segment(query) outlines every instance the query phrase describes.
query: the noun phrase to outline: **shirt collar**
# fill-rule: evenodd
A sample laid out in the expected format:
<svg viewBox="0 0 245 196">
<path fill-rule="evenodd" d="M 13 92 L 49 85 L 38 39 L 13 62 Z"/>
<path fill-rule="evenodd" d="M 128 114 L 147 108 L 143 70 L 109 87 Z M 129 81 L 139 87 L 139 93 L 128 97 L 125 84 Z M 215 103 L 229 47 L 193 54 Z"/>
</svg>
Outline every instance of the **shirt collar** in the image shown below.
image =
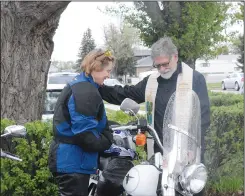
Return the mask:
<svg viewBox="0 0 245 196">
<path fill-rule="evenodd" d="M 99 85 L 96 83 L 94 81 L 91 75 L 88 75 L 88 76 L 84 73 L 86 72 L 83 72 L 79 75 L 86 81 L 87 81 L 97 88 L 99 88 Z"/>
</svg>

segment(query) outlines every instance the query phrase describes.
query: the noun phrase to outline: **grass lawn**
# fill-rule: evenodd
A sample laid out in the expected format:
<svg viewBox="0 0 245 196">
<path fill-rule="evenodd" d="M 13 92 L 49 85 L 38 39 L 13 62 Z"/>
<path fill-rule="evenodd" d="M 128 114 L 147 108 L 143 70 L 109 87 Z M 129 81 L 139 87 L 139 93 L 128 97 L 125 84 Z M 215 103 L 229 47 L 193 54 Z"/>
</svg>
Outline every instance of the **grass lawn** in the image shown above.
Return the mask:
<svg viewBox="0 0 245 196">
<path fill-rule="evenodd" d="M 221 83 L 219 82 L 217 83 L 207 83 L 207 86 L 208 90 L 221 90 Z"/>
</svg>

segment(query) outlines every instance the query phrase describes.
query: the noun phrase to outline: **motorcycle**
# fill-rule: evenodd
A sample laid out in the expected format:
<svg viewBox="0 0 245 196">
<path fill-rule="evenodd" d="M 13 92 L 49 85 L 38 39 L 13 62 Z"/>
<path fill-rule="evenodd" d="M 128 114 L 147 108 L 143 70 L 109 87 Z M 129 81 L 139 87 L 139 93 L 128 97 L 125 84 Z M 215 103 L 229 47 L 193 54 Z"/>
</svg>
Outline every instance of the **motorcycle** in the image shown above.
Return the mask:
<svg viewBox="0 0 245 196">
<path fill-rule="evenodd" d="M 163 121 L 163 140 L 161 142 L 154 128 L 148 124 L 147 129 L 148 133 L 153 136 L 153 139 L 158 145 L 162 149 L 162 153 L 158 152 L 153 155 L 149 161 L 135 166 L 129 170 L 124 179 L 123 184 L 125 192 L 131 196 L 175 196 L 179 195 L 186 196 L 192 196 L 202 191 L 206 184 L 207 180 L 207 171 L 205 166 L 200 162 L 201 156 L 201 119 L 199 98 L 194 91 L 188 92 L 185 100 L 185 104 L 178 104 L 179 99 L 175 99 L 176 93 L 171 96 L 167 105 Z M 176 111 L 183 111 L 181 113 Z"/>
<path fill-rule="evenodd" d="M 3 138 L 7 138 L 8 136 L 17 137 L 21 137 L 25 136 L 27 132 L 26 133 L 26 128 L 24 126 L 18 125 L 10 125 L 12 126 L 7 126 L 5 129 L 3 134 L 1 134 L 1 139 Z M 3 151 L 1 147 L 1 157 L 11 159 L 17 161 L 22 161 L 22 159 L 21 159 L 17 156 L 8 152 Z"/>
<path fill-rule="evenodd" d="M 144 119 L 139 119 L 136 115 L 138 112 L 140 107 L 137 103 L 130 99 L 126 98 L 122 103 L 120 107 L 121 110 L 131 116 L 135 116 L 137 120 L 136 122 L 131 122 L 126 125 L 121 125 L 114 122 L 110 126 L 113 136 L 114 141 L 110 149 L 106 150 L 100 157 L 99 162 L 99 168 L 96 175 L 92 175 L 90 179 L 88 190 L 90 196 L 96 196 L 99 189 L 98 184 L 102 184 L 104 191 L 102 195 L 110 196 L 111 193 L 114 196 L 120 196 L 125 195 L 130 196 L 125 191 L 123 187 L 123 181 L 127 173 L 130 169 L 134 167 L 133 161 L 138 159 L 136 151 L 136 146 L 145 146 L 147 137 L 145 136 L 146 120 Z M 157 136 L 156 131 L 152 130 L 155 134 L 152 134 Z M 107 172 L 108 168 L 111 168 L 111 171 Z M 160 145 L 160 140 L 158 142 Z"/>
</svg>

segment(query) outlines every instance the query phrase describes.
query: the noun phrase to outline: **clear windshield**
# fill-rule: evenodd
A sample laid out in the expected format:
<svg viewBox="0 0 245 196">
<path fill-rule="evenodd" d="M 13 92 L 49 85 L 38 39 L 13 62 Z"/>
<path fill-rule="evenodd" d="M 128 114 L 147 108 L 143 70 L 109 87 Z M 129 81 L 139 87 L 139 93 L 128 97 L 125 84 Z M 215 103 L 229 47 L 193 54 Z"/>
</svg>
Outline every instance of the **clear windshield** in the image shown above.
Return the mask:
<svg viewBox="0 0 245 196">
<path fill-rule="evenodd" d="M 194 91 L 190 91 L 183 95 L 179 95 L 179 97 L 176 97 L 176 93 L 173 94 L 170 99 L 167 106 L 163 123 L 163 147 L 164 165 L 172 167 L 171 172 L 180 172 L 185 165 L 200 161 L 200 147 L 201 139 L 200 132 L 201 134 L 200 103 L 198 97 Z"/>
</svg>

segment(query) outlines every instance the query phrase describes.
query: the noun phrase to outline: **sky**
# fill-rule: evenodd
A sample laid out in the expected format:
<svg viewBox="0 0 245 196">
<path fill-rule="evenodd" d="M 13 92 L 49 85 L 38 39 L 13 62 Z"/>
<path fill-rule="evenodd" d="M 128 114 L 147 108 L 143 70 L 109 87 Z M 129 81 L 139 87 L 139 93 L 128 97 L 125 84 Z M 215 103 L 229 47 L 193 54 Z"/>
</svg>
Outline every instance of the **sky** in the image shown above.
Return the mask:
<svg viewBox="0 0 245 196">
<path fill-rule="evenodd" d="M 103 26 L 110 23 L 119 24 L 119 19 L 115 17 L 108 16 L 97 9 L 98 7 L 103 10 L 107 4 L 108 6 L 116 4 L 112 2 L 71 2 L 62 14 L 60 20 L 59 25 L 57 29 L 53 39 L 54 43 L 54 50 L 51 59 L 54 60 L 59 60 L 63 61 L 76 60 L 79 48 L 82 40 L 83 34 L 89 27 L 92 32 L 92 36 L 95 40 L 97 47 L 103 46 L 104 41 L 103 32 Z M 132 4 L 131 2 L 126 4 Z"/>
<path fill-rule="evenodd" d="M 111 23 L 118 25 L 120 20 L 116 17 L 109 16 L 101 12 L 98 8 L 102 10 L 107 6 L 105 5 L 112 6 L 116 4 L 112 2 L 71 2 L 61 15 L 59 25 L 57 29 L 53 39 L 54 43 L 54 50 L 51 57 L 51 60 L 66 61 L 76 61 L 80 45 L 82 40 L 83 34 L 89 27 L 92 32 L 92 36 L 95 40 L 97 47 L 103 46 L 104 42 L 103 30 L 103 26 L 105 26 Z M 243 29 L 240 25 L 236 25 L 229 29 L 232 30 L 236 29 L 242 33 Z M 124 2 L 128 5 L 133 5 L 133 2 Z"/>
</svg>

